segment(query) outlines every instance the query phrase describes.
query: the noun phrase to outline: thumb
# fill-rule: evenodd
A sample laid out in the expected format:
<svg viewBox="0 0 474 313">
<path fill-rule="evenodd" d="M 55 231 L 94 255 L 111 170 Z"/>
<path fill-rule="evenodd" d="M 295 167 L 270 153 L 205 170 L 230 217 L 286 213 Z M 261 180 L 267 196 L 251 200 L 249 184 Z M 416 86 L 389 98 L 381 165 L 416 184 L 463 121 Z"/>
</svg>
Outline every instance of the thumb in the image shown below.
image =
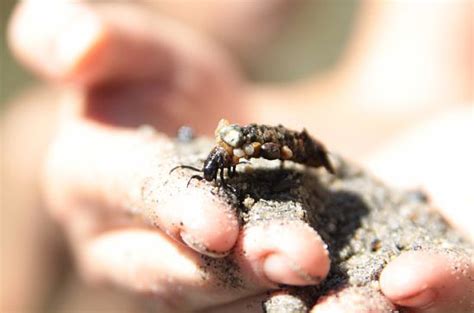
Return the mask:
<svg viewBox="0 0 474 313">
<path fill-rule="evenodd" d="M 150 9 L 133 3 L 98 3 L 91 5 L 75 1 L 62 2 L 56 1 L 24 1 L 19 4 L 14 13 L 9 30 L 9 41 L 13 51 L 22 62 L 42 76 L 51 79 L 71 82 L 82 85 L 100 84 L 109 81 L 129 81 L 174 76 L 181 69 L 186 69 L 186 77 L 179 78 L 184 81 L 206 74 L 208 79 L 235 76 L 235 70 L 228 58 L 218 49 L 195 33 L 176 22 L 157 15 Z"/>
</svg>

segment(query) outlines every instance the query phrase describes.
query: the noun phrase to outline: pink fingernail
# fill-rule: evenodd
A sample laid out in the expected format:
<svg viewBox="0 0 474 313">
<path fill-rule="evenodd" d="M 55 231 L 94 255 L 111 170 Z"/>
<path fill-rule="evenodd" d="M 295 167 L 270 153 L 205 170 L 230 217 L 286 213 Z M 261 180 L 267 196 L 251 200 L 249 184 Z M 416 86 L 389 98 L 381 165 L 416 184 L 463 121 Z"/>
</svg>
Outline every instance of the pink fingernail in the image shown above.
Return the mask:
<svg viewBox="0 0 474 313">
<path fill-rule="evenodd" d="M 180 232 L 180 236 L 184 243 L 194 250 L 202 254 L 212 257 L 216 258 L 220 258 L 224 257 L 228 255 L 230 251 L 221 252 L 209 250 L 205 245 L 197 240 L 192 236 L 184 232 Z"/>
<path fill-rule="evenodd" d="M 306 285 L 313 285 L 319 283 L 321 280 L 321 278 L 311 276 L 305 272 L 295 264 L 289 260 L 285 257 L 275 253 L 266 257 L 263 263 L 263 270 L 267 278 L 273 282 L 280 284 L 297 285 L 303 286 Z"/>
<path fill-rule="evenodd" d="M 430 289 L 426 289 L 410 297 L 405 298 L 398 300 L 396 300 L 396 303 L 403 306 L 419 308 L 426 308 L 430 307 L 433 303 L 436 297 L 436 293 L 434 290 Z"/>
</svg>

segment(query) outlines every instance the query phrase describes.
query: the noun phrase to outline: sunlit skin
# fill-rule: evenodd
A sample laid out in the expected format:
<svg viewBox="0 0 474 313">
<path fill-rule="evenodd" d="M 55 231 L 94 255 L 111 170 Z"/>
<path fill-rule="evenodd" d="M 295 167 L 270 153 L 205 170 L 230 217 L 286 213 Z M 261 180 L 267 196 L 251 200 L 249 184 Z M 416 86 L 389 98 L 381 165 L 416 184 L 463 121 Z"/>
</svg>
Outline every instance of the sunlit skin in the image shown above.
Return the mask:
<svg viewBox="0 0 474 313">
<path fill-rule="evenodd" d="M 436 7 L 424 13 L 428 22 L 453 34 L 425 43 L 416 51 L 437 51 L 432 56 L 444 68 L 427 73 L 435 80 L 424 79 L 422 70 L 416 77 L 423 85 L 404 94 L 400 85 L 405 77 L 414 78 L 410 65 L 392 67 L 385 78 L 371 61 L 389 59 L 377 45 L 385 43 L 375 29 L 386 26 L 395 41 L 398 37 L 397 28 L 402 13 L 389 5 L 367 2 L 361 13 L 361 22 L 348 51 L 337 68 L 327 79 L 311 78 L 302 83 L 284 86 L 260 86 L 245 81 L 232 57 L 205 35 L 150 10 L 128 4 L 102 3 L 89 6 L 81 3 L 49 5 L 23 1 L 17 8 L 9 29 L 10 46 L 19 60 L 46 80 L 58 83 L 64 92 L 57 105 L 60 123 L 54 135 L 55 141 L 46 160 L 46 169 L 42 184 L 51 214 L 64 228 L 76 256 L 79 269 L 89 281 L 113 284 L 133 293 L 154 293 L 163 309 L 172 312 L 183 308 L 216 312 L 260 312 L 260 307 L 246 305 L 261 300 L 266 291 L 280 284 L 310 285 L 318 282 L 307 277 L 324 278 L 329 269 L 330 263 L 325 245 L 316 231 L 302 223 L 248 228 L 241 232 L 236 216 L 229 213 L 228 207 L 191 186 L 188 194 L 156 207 L 140 221 L 126 219 L 129 204 L 147 207 L 137 195 L 144 174 L 155 170 L 156 155 L 165 154 L 170 135 L 179 125 L 192 120 L 197 131 L 211 133 L 220 117 L 225 116 L 238 123 L 245 121 L 277 121 L 294 128 L 306 127 L 334 150 L 352 151 L 355 159 L 364 162 L 382 139 L 400 132 L 398 121 L 413 122 L 436 111 L 446 103 L 470 101 L 463 79 L 471 57 L 449 55 L 450 51 L 458 51 L 473 39 L 464 37 L 462 21 L 469 20 L 462 9 L 442 10 Z M 382 293 L 376 307 L 362 301 L 358 289 L 337 291 L 318 301 L 312 312 L 382 312 L 396 304 L 407 306 L 417 313 L 445 312 L 447 307 L 461 313 L 473 311 L 469 303 L 458 301 L 472 295 L 473 281 L 465 278 L 458 279 L 445 256 L 424 252 L 413 252 L 402 255 L 386 266 L 380 281 Z M 241 268 L 246 288 L 235 290 L 212 288 L 213 281 L 203 288 L 198 271 L 201 253 L 220 258 L 234 248 L 247 252 L 234 259 Z M 135 127 L 143 124 L 153 125 L 159 134 L 148 142 Z M 383 89 L 367 91 L 364 78 L 375 76 Z M 390 180 L 390 173 L 382 170 L 402 165 L 391 159 L 379 163 L 379 168 Z M 355 124 L 361 127 L 356 138 L 340 138 Z M 383 17 L 393 12 L 393 26 L 377 19 L 363 20 L 369 16 Z M 422 108 L 404 110 L 398 107 L 393 115 L 396 100 L 408 107 L 418 102 Z M 440 11 L 452 15 L 452 25 L 436 19 Z M 361 112 L 374 110 L 373 121 L 368 122 Z M 444 38 L 448 38 L 454 47 L 446 52 Z M 428 152 L 419 145 L 409 153 Z M 416 62 L 402 58 L 388 62 Z M 367 49 L 371 59 L 367 60 L 361 51 Z M 448 186 L 445 190 L 447 194 L 456 193 Z M 474 272 L 471 259 L 468 273 Z M 11 132 L 20 127 L 13 122 Z M 409 171 L 405 163 L 400 171 Z M 441 292 L 447 285 L 450 292 Z M 389 95 L 400 96 L 394 101 Z"/>
</svg>

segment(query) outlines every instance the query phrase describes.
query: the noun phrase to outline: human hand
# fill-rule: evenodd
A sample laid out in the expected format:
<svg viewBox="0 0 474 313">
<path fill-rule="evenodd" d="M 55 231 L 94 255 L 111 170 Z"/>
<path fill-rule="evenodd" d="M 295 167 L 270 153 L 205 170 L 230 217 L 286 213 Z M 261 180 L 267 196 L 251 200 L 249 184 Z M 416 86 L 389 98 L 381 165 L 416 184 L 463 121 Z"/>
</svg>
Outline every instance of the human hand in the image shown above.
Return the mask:
<svg viewBox="0 0 474 313">
<path fill-rule="evenodd" d="M 161 185 L 154 188 L 171 168 L 163 165 L 170 157 L 170 139 L 161 133 L 147 137 L 136 128 L 143 124 L 155 126 L 159 131 L 171 133 L 184 121 L 194 121 L 193 127 L 202 132 L 211 130 L 219 116 L 225 115 L 237 120 L 246 109 L 241 93 L 243 89 L 238 73 L 222 51 L 187 29 L 139 7 L 128 4 L 98 4 L 92 9 L 80 3 L 57 3 L 52 5 L 22 2 L 13 18 L 10 36 L 14 51 L 24 63 L 45 77 L 67 85 L 69 91 L 64 97 L 57 136 L 47 160 L 47 168 L 43 184 L 52 214 L 68 234 L 79 268 L 89 280 L 117 285 L 136 292 L 154 295 L 163 310 L 196 310 L 227 303 L 263 292 L 280 284 L 306 285 L 315 283 L 310 277 L 325 277 L 330 263 L 323 243 L 315 231 L 304 223 L 282 226 L 277 224 L 240 231 L 237 216 L 225 203 L 217 201 L 209 193 L 191 187 L 184 191 Z M 238 288 L 224 284 L 230 274 L 240 282 Z M 225 255 L 236 245 L 235 252 L 227 258 L 213 259 Z M 229 266 L 236 263 L 237 270 Z"/>
<path fill-rule="evenodd" d="M 207 199 L 201 195 L 185 200 L 180 208 L 166 205 L 159 207 L 155 215 L 143 214 L 146 223 L 131 221 L 124 213 L 131 203 L 138 203 L 134 191 L 140 188 L 144 174 L 154 173 L 158 177 L 168 173 L 156 171 L 155 155 L 165 154 L 167 149 L 153 149 L 167 146 L 168 138 L 159 135 L 154 142 L 143 142 L 143 136 L 126 126 L 137 126 L 145 123 L 156 126 L 158 130 L 170 133 L 185 121 L 194 120 L 199 131 L 209 131 L 221 115 L 230 116 L 235 120 L 252 116 L 245 100 L 245 93 L 235 69 L 216 47 L 198 48 L 200 44 L 182 46 L 182 42 L 189 42 L 190 34 L 180 26 L 157 19 L 156 15 L 139 13 L 136 21 L 118 20 L 120 8 L 112 14 L 105 6 L 97 7 L 99 20 L 107 23 L 99 25 L 99 32 L 91 37 L 71 36 L 75 28 L 65 31 L 64 37 L 53 31 L 59 27 L 49 15 L 27 15 L 24 9 L 18 13 L 18 21 L 33 20 L 36 34 L 15 33 L 17 51 L 29 65 L 45 76 L 70 83 L 82 89 L 64 102 L 67 112 L 52 161 L 51 176 L 46 180 L 55 215 L 69 232 L 81 266 L 91 279 L 108 281 L 137 291 L 159 295 L 164 299 L 178 299 L 183 307 L 195 309 L 233 301 L 270 288 L 267 279 L 257 273 L 262 260 L 256 260 L 274 244 L 266 242 L 255 248 L 254 260 L 236 260 L 253 265 L 244 274 L 250 294 L 212 288 L 202 288 L 198 278 L 172 266 L 186 261 L 196 269 L 203 264 L 195 254 L 167 236 L 181 240 L 181 232 L 200 239 L 203 245 L 190 245 L 200 253 L 214 255 L 228 251 L 234 244 L 248 238 L 249 242 L 262 236 L 281 243 L 282 231 L 239 234 L 235 216 L 229 215 L 224 204 L 206 203 Z M 363 301 L 366 295 L 357 290 L 345 290 L 323 300 L 315 308 L 315 312 L 323 312 L 337 308 L 344 311 L 377 310 Z M 307 257 L 305 249 L 313 249 L 318 256 L 324 255 L 324 250 L 316 233 L 301 224 L 286 235 L 288 246 L 311 243 L 311 247 L 298 245 L 305 253 L 296 253 L 296 263 Z M 432 263 L 446 269 L 445 274 L 423 277 L 412 286 L 438 286 L 448 274 L 449 263 L 431 255 Z M 273 268 L 273 283 L 306 284 L 280 264 Z M 196 228 L 182 229 L 178 223 L 188 216 L 182 210 L 193 212 L 204 222 Z M 327 259 L 309 258 L 308 271 L 322 269 Z M 72 37 L 76 46 L 72 49 L 63 49 L 59 43 Z M 386 292 L 388 298 L 396 302 L 400 288 L 395 285 L 395 292 Z M 417 269 L 412 261 L 391 268 Z M 186 106 L 188 115 L 177 117 L 178 106 Z M 131 251 L 131 255 L 144 256 L 131 261 L 122 257 Z M 168 234 L 144 226 L 155 223 Z M 244 308 L 252 300 L 248 299 L 234 303 Z M 379 306 L 390 307 L 386 299 L 380 298 Z M 56 59 L 51 48 L 57 45 L 60 52 Z M 158 285 L 162 286 L 159 291 L 146 288 Z M 414 302 L 413 307 L 423 306 L 427 303 Z M 221 103 L 229 103 L 224 113 Z M 134 269 L 141 269 L 141 273 L 129 273 Z M 151 203 L 141 203 L 144 208 L 150 207 Z M 45 21 L 54 24 L 49 29 Z M 455 294 L 453 300 L 465 294 Z M 306 243 L 300 241 L 305 237 L 309 239 Z M 265 276 L 272 277 L 271 269 Z M 458 287 L 464 285 L 452 280 Z M 284 255 L 289 255 L 288 251 L 280 251 Z M 43 5 L 41 10 L 49 10 Z M 61 13 L 63 9 L 54 7 Z"/>
</svg>

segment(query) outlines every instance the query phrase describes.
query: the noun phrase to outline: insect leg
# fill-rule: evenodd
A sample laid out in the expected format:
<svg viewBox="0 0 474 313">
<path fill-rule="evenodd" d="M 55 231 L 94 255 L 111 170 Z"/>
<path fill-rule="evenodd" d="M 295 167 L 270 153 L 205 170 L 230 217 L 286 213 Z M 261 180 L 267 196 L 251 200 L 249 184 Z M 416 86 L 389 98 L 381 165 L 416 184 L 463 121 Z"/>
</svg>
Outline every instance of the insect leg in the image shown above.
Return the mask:
<svg viewBox="0 0 474 313">
<path fill-rule="evenodd" d="M 170 170 L 169 174 L 170 174 L 176 170 L 177 169 L 183 168 L 185 169 L 189 169 L 195 171 L 201 172 L 202 170 L 199 169 L 191 166 L 185 165 L 180 165 L 176 166 Z"/>
<path fill-rule="evenodd" d="M 219 189 L 221 186 L 225 189 L 229 187 L 228 186 L 225 181 L 224 174 L 224 168 L 222 168 L 219 173 L 220 179 L 220 183 L 218 185 Z"/>
<path fill-rule="evenodd" d="M 220 183 L 218 187 L 219 189 L 221 186 L 225 189 L 223 190 L 229 190 L 233 192 L 235 194 L 237 193 L 237 189 L 236 189 L 230 185 L 225 182 L 224 175 L 224 169 L 221 169 L 220 174 Z M 230 174 L 230 166 L 228 169 Z"/>
<path fill-rule="evenodd" d="M 232 167 L 231 166 L 227 167 L 228 175 L 228 176 L 232 178 L 234 176 L 235 172 L 235 166 Z"/>
<path fill-rule="evenodd" d="M 222 167 L 220 170 L 220 178 L 221 182 L 223 185 L 223 186 L 227 185 L 225 184 L 224 175 L 224 170 Z"/>
<path fill-rule="evenodd" d="M 226 184 L 223 186 L 225 190 L 229 190 L 233 192 L 235 194 L 237 194 L 237 189 L 231 186 L 231 185 Z"/>
<path fill-rule="evenodd" d="M 205 179 L 201 176 L 197 175 L 193 175 L 188 181 L 186 188 L 187 187 L 188 189 L 190 182 L 194 179 L 200 180 L 198 181 Z"/>
</svg>

